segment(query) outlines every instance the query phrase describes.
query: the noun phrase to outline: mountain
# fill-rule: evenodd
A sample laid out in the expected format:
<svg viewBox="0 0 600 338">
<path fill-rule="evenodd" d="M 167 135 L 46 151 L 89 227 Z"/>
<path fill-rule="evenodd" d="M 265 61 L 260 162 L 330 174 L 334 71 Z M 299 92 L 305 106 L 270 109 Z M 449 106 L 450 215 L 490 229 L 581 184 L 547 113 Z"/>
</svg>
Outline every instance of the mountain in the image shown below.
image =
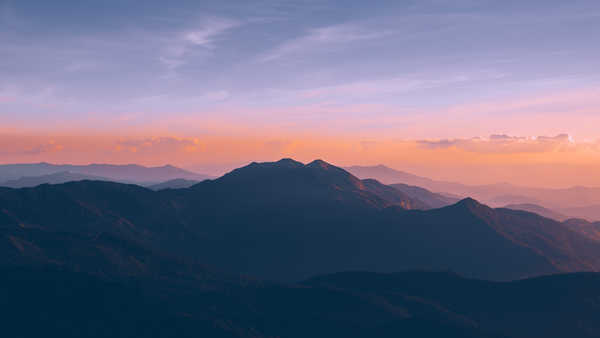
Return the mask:
<svg viewBox="0 0 600 338">
<path fill-rule="evenodd" d="M 3 316 L 3 333 L 11 337 L 212 337 L 220 338 L 315 337 L 390 337 L 407 336 L 436 337 L 441 336 L 455 338 L 462 337 L 481 338 L 497 336 L 479 329 L 476 324 L 457 318 L 434 305 L 416 301 L 404 306 L 389 307 L 375 296 L 365 297 L 348 292 L 315 287 L 252 282 L 226 283 L 207 289 L 196 283 L 149 279 L 113 280 L 92 275 L 52 269 L 5 268 L 0 270 L 4 277 L 0 282 L 0 303 L 6 309 L 11 308 Z"/>
<path fill-rule="evenodd" d="M 164 337 L 333 337 L 396 337 L 401 336 L 474 338 L 495 337 L 598 337 L 600 309 L 598 285 L 600 273 L 585 273 L 553 276 L 501 283 L 469 279 L 447 272 L 406 272 L 387 274 L 364 272 L 348 272 L 312 277 L 301 283 L 274 283 L 222 272 L 190 260 L 163 254 L 137 243 L 107 233 L 91 236 L 3 225 L 0 240 L 0 274 L 0 304 L 4 309 L 3 333 L 12 337 L 58 336 L 63 337 L 120 337 L 141 336 Z"/>
<path fill-rule="evenodd" d="M 190 180 L 182 179 L 178 178 L 178 179 L 169 180 L 164 182 L 148 186 L 149 189 L 159 191 L 157 190 L 170 189 L 175 189 L 188 188 L 200 182 L 201 181 L 194 180 Z"/>
<path fill-rule="evenodd" d="M 516 210 L 522 210 L 537 214 L 544 217 L 556 220 L 561 222 L 567 220 L 569 217 L 559 213 L 543 207 L 535 204 L 508 204 L 504 208 Z"/>
<path fill-rule="evenodd" d="M 366 297 L 375 295 L 390 307 L 403 307 L 412 302 L 423 302 L 435 307 L 453 317 L 466 323 L 473 323 L 483 331 L 492 332 L 504 337 L 600 337 L 600 303 L 592 300 L 600 296 L 597 286 L 600 281 L 600 273 L 585 273 L 549 276 L 503 283 L 498 283 L 464 278 L 452 273 L 415 272 L 381 274 L 366 272 L 348 272 L 316 277 L 304 282 L 305 285 L 349 292 Z M 423 308 L 423 313 L 434 315 L 429 309 Z"/>
<path fill-rule="evenodd" d="M 195 173 L 188 171 L 169 165 L 158 167 L 146 167 L 133 164 L 123 165 L 101 164 L 77 165 L 60 165 L 45 163 L 35 163 L 31 164 L 10 164 L 0 165 L 0 182 L 18 179 L 22 177 L 35 176 L 41 176 L 65 172 L 94 176 L 121 182 L 136 183 L 161 182 L 178 178 L 200 181 L 211 177 Z"/>
<path fill-rule="evenodd" d="M 385 184 L 391 184 L 402 183 L 419 186 L 428 186 L 436 182 L 428 178 L 422 177 L 405 172 L 393 169 L 380 164 L 375 166 L 355 166 L 345 167 L 344 169 L 356 176 L 362 179 L 375 179 Z"/>
<path fill-rule="evenodd" d="M 42 184 L 58 184 L 72 181 L 91 180 L 95 180 L 108 181 L 111 180 L 103 177 L 101 177 L 81 174 L 68 172 L 59 172 L 51 174 L 39 176 L 34 176 L 22 177 L 18 179 L 6 181 L 7 182 L 0 182 L 0 186 L 14 188 L 33 187 Z"/>
<path fill-rule="evenodd" d="M 590 205 L 578 207 L 564 208 L 559 210 L 564 213 L 572 217 L 581 218 L 591 221 L 600 221 L 600 203 L 595 205 Z"/>
<path fill-rule="evenodd" d="M 581 219 L 568 219 L 563 223 L 568 227 L 573 230 L 578 232 L 590 238 L 595 240 L 600 241 L 600 222 L 589 222 L 585 220 Z"/>
<path fill-rule="evenodd" d="M 510 204 L 538 204 L 572 217 L 583 218 L 594 220 L 600 219 L 599 209 L 600 201 L 600 187 L 586 187 L 578 186 L 566 188 L 544 188 L 517 186 L 509 183 L 501 183 L 481 185 L 468 185 L 454 182 L 438 181 L 389 168 L 383 165 L 375 166 L 358 166 L 348 167 L 347 170 L 361 179 L 373 178 L 387 184 L 395 184 L 399 183 L 421 187 L 440 194 L 450 194 L 464 197 L 469 196 L 492 206 L 498 207 Z"/>
<path fill-rule="evenodd" d="M 391 184 L 390 186 L 414 198 L 424 202 L 432 208 L 439 208 L 453 204 L 457 203 L 460 199 L 435 193 L 433 193 L 426 189 L 420 187 L 403 184 L 399 183 L 400 184 Z"/>
<path fill-rule="evenodd" d="M 434 207 L 429 203 L 425 202 L 416 195 L 418 194 L 411 194 L 391 186 L 384 185 L 373 179 L 365 179 L 361 181 L 366 190 L 373 193 L 391 203 L 402 207 L 405 209 L 411 209 L 426 210 Z"/>
<path fill-rule="evenodd" d="M 507 282 L 492 282 L 467 278 L 448 272 L 394 272 L 405 270 L 452 270 L 467 276 L 509 280 L 530 276 L 582 270 L 600 270 L 600 242 L 574 227 L 574 220 L 561 223 L 525 211 L 489 208 L 470 198 L 433 210 L 410 209 L 423 202 L 373 180 L 361 180 L 343 170 L 319 160 L 306 164 L 287 159 L 270 163 L 253 163 L 214 180 L 203 181 L 189 188 L 154 191 L 137 185 L 87 180 L 17 189 L 0 188 L 0 303 L 3 308 L 3 334 L 13 337 L 59 336 L 64 337 L 120 337 L 143 336 L 166 337 L 396 337 L 400 336 L 439 337 L 599 337 L 599 273 L 566 274 Z M 577 221 L 578 227 L 592 226 Z"/>
<path fill-rule="evenodd" d="M 498 280 L 506 280 L 551 273 L 600 270 L 600 244 L 558 222 L 523 211 L 490 208 L 470 199 L 439 209 L 418 211 L 421 201 L 405 196 L 402 192 L 374 181 L 362 181 L 344 170 L 321 161 L 305 164 L 286 159 L 277 162 L 252 164 L 235 170 L 217 179 L 203 181 L 189 188 L 154 191 L 139 186 L 97 181 L 84 181 L 30 188 L 0 190 L 0 227 L 6 227 L 91 237 L 106 233 L 154 250 L 188 258 L 202 257 L 205 263 L 229 271 L 280 281 L 295 281 L 312 275 L 347 270 L 390 272 L 411 269 L 451 269 L 466 276 Z"/>
</svg>

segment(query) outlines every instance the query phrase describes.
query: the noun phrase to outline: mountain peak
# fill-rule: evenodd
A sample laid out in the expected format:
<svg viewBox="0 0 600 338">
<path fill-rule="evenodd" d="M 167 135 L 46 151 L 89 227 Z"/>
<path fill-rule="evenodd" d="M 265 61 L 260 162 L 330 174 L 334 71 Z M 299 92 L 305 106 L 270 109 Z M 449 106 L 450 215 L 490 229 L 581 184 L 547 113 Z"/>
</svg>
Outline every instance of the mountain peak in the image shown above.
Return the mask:
<svg viewBox="0 0 600 338">
<path fill-rule="evenodd" d="M 334 167 L 334 166 L 320 159 L 316 159 L 305 166 L 312 168 L 316 168 L 329 169 Z"/>
<path fill-rule="evenodd" d="M 457 205 L 464 206 L 471 208 L 475 207 L 476 208 L 481 206 L 483 205 L 476 200 L 470 197 L 468 197 L 461 200 L 457 203 Z"/>
<path fill-rule="evenodd" d="M 300 167 L 305 166 L 300 162 L 293 160 L 295 159 L 287 158 L 283 158 L 276 162 L 274 162 L 278 165 L 288 167 Z"/>
</svg>

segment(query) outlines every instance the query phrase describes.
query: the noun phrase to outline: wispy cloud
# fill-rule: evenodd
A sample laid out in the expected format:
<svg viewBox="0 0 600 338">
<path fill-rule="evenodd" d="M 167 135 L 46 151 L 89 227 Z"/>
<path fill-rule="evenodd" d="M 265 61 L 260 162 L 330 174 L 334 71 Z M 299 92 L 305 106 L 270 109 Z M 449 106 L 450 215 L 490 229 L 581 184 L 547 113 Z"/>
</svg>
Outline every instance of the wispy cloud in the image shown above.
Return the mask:
<svg viewBox="0 0 600 338">
<path fill-rule="evenodd" d="M 201 48 L 205 50 L 210 50 L 216 48 L 216 43 L 222 36 L 226 32 L 241 25 L 240 21 L 235 21 L 230 19 L 218 18 L 205 18 L 197 27 L 190 29 L 178 32 L 171 37 L 167 39 L 166 45 L 159 59 L 167 68 L 172 70 L 185 64 L 185 59 L 188 53 L 194 48 Z"/>
<path fill-rule="evenodd" d="M 127 139 L 118 141 L 114 151 L 124 151 L 134 153 L 150 153 L 154 155 L 158 155 L 181 152 L 196 152 L 205 150 L 205 145 L 197 138 L 162 137 L 154 137 L 156 138 L 136 139 Z"/>
<path fill-rule="evenodd" d="M 521 153 L 540 153 L 556 151 L 564 151 L 575 150 L 577 145 L 569 134 L 561 134 L 554 136 L 522 137 L 503 135 L 492 135 L 487 138 L 452 139 L 432 140 L 420 140 L 416 141 L 418 145 L 425 148 L 432 149 L 440 149 L 455 148 L 469 152 L 478 153 L 504 153 L 508 154 Z M 583 143 L 582 146 L 587 146 Z"/>
<path fill-rule="evenodd" d="M 307 34 L 301 37 L 287 41 L 272 50 L 261 57 L 259 61 L 266 62 L 276 60 L 289 55 L 299 53 L 306 52 L 314 49 L 323 48 L 331 48 L 337 45 L 358 41 L 378 38 L 384 36 L 386 32 L 371 31 L 356 25 L 348 24 L 338 24 L 309 30 Z"/>
<path fill-rule="evenodd" d="M 60 152 L 64 149 L 63 145 L 58 143 L 54 140 L 50 140 L 43 143 L 14 146 L 16 145 L 13 143 L 5 143 L 0 140 L 0 154 L 6 155 L 19 156 L 29 156 L 44 155 L 50 153 Z"/>
</svg>

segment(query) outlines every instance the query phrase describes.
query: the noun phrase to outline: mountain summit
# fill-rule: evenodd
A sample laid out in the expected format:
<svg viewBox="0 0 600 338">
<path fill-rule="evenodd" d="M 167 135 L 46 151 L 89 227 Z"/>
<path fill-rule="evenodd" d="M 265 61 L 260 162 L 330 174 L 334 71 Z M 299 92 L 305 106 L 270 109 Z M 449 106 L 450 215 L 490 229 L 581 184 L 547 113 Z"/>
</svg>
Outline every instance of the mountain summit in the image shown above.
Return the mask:
<svg viewBox="0 0 600 338">
<path fill-rule="evenodd" d="M 409 196 L 402 192 L 382 184 L 374 180 L 363 181 L 343 169 L 330 164 L 322 160 L 316 160 L 306 164 L 289 159 L 282 159 L 275 162 L 252 163 L 244 167 L 236 169 L 229 173 L 213 181 L 207 181 L 194 187 L 196 190 L 211 189 L 207 187 L 218 185 L 224 191 L 228 191 L 228 196 L 237 195 L 248 203 L 257 203 L 261 201 L 267 201 L 273 206 L 287 207 L 293 204 L 297 206 L 313 204 L 327 205 L 336 204 L 350 206 L 358 206 L 379 209 L 394 205 L 400 206 L 405 209 L 424 209 L 429 208 L 426 204 Z"/>
</svg>

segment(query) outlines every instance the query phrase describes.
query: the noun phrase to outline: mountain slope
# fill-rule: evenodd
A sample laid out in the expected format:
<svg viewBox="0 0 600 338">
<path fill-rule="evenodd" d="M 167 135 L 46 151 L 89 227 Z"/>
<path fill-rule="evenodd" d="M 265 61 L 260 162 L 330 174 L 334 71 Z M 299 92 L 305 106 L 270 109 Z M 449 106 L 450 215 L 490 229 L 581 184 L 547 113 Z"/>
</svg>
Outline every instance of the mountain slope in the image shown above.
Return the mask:
<svg viewBox="0 0 600 338">
<path fill-rule="evenodd" d="M 175 179 L 148 186 L 149 189 L 157 191 L 159 190 L 168 189 L 175 189 L 188 188 L 200 182 L 201 181 L 193 180 L 189 180 L 178 178 L 179 179 Z"/>
<path fill-rule="evenodd" d="M 547 218 L 553 219 L 560 222 L 564 221 L 569 218 L 562 214 L 543 207 L 535 204 L 510 204 L 503 207 L 508 209 L 528 211 L 529 212 L 534 213 Z"/>
<path fill-rule="evenodd" d="M 569 228 L 590 238 L 594 240 L 600 241 L 600 222 L 589 222 L 585 220 L 581 219 L 567 219 L 563 224 Z"/>
<path fill-rule="evenodd" d="M 187 189 L 165 189 L 157 192 L 137 186 L 106 182 L 85 181 L 10 190 L 0 193 L 0 225 L 90 236 L 107 233 L 138 243 L 152 249 L 186 257 L 204 257 L 206 263 L 228 270 L 269 279 L 291 281 L 317 274 L 346 270 L 360 270 L 390 272 L 408 269 L 451 269 L 467 276 L 503 280 L 564 271 L 599 270 L 600 266 L 600 244 L 568 229 L 565 225 L 527 212 L 488 208 L 472 200 L 465 200 L 455 205 L 433 210 L 408 210 L 386 194 L 393 191 L 395 199 L 402 193 L 373 181 L 362 181 L 345 171 L 321 161 L 316 161 L 306 165 L 290 160 L 270 163 L 255 163 L 236 170 L 216 180 L 204 181 Z"/>
<path fill-rule="evenodd" d="M 473 321 L 482 330 L 512 337 L 600 337 L 600 304 L 597 300 L 600 296 L 597 286 L 600 281 L 600 273 L 586 273 L 550 276 L 504 283 L 497 283 L 479 280 L 465 279 L 452 273 L 406 272 L 390 274 L 380 274 L 365 272 L 349 272 L 311 278 L 304 285 L 353 292 L 360 295 L 377 295 L 389 302 L 390 307 L 421 300 L 445 310 L 457 317 Z"/>
<path fill-rule="evenodd" d="M 414 198 L 422 201 L 432 208 L 439 208 L 453 204 L 457 203 L 459 199 L 442 195 L 442 194 L 433 193 L 426 189 L 420 187 L 414 186 L 399 183 L 397 184 L 391 184 L 390 186 Z"/>
</svg>

